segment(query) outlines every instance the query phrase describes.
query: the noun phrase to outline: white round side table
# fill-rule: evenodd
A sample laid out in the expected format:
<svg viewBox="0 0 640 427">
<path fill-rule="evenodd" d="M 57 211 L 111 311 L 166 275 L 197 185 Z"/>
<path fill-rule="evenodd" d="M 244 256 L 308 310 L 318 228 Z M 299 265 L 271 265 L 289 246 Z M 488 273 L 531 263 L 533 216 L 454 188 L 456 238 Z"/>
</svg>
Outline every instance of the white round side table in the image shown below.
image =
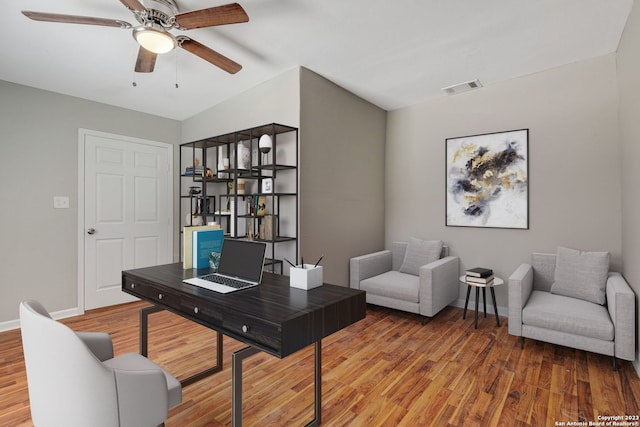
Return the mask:
<svg viewBox="0 0 640 427">
<path fill-rule="evenodd" d="M 477 329 L 478 315 L 479 292 L 482 287 L 482 293 L 484 308 L 484 317 L 486 317 L 486 289 L 489 288 L 491 293 L 497 325 L 499 328 L 500 324 L 495 295 L 494 286 L 504 285 L 504 280 L 498 277 L 494 277 L 492 284 L 485 284 L 467 281 L 465 274 L 459 277 L 459 281 L 468 285 L 463 315 L 463 319 L 466 319 L 466 314 L 471 288 L 475 287 L 476 291 L 475 298 L 475 329 Z"/>
</svg>

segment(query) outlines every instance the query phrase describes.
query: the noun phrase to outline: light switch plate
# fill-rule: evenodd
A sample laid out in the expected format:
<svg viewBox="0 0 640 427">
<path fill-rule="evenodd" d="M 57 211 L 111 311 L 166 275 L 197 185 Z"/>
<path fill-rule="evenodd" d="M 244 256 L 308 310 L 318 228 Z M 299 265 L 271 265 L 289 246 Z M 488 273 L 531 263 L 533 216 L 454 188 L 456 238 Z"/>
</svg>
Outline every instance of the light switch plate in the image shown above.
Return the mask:
<svg viewBox="0 0 640 427">
<path fill-rule="evenodd" d="M 65 209 L 69 208 L 69 197 L 65 196 L 54 196 L 54 198 L 53 207 L 57 209 Z"/>
</svg>

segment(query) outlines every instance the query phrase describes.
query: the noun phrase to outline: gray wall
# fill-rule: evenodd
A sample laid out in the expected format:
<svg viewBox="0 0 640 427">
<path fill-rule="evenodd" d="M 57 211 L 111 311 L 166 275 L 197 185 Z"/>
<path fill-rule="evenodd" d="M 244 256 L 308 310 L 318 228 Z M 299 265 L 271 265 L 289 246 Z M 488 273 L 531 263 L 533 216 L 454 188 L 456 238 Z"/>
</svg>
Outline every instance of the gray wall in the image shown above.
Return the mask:
<svg viewBox="0 0 640 427">
<path fill-rule="evenodd" d="M 0 212 L 0 312 L 0 322 L 18 319 L 18 304 L 24 298 L 37 298 L 52 312 L 77 307 L 77 271 L 78 129 L 83 128 L 169 143 L 176 143 L 180 137 L 180 122 L 14 84 L 0 81 L 0 127 L 2 133 L 0 145 L 0 198 L 2 205 Z M 53 196 L 70 196 L 70 209 L 53 209 Z M 29 275 L 36 273 L 42 278 L 37 279 Z"/>
<path fill-rule="evenodd" d="M 613 267 L 620 270 L 622 246 L 620 168 L 621 156 L 618 138 L 616 76 L 616 58 L 613 54 L 501 83 L 389 113 L 387 125 L 386 168 L 386 243 L 414 236 L 431 239 L 442 239 L 451 246 L 451 252 L 461 258 L 461 269 L 477 266 L 492 267 L 499 276 L 507 278 L 521 262 L 528 262 L 531 252 L 555 252 L 558 245 L 590 250 L 606 250 L 611 252 Z M 517 129 L 529 128 L 530 230 L 519 230 L 445 227 L 445 138 Z M 507 288 L 496 288 L 498 306 L 507 307 Z"/>
<path fill-rule="evenodd" d="M 303 68 L 301 72 L 300 96 L 301 134 L 300 157 L 300 181 L 301 253 L 306 262 L 316 260 L 324 253 L 323 264 L 324 282 L 349 286 L 349 258 L 381 249 L 384 243 L 384 155 L 386 112 L 354 95 L 313 72 Z"/>
<path fill-rule="evenodd" d="M 622 240 L 623 274 L 636 293 L 636 319 L 640 318 L 637 314 L 640 306 L 640 262 L 640 224 L 638 212 L 640 212 L 640 199 L 638 195 L 638 183 L 640 183 L 640 169 L 637 164 L 640 156 L 640 5 L 636 0 L 619 46 L 617 59 L 619 106 L 620 138 L 622 149 Z M 640 365 L 636 354 L 635 368 L 640 373 Z M 636 331 L 640 330 L 640 321 L 637 321 Z M 636 339 L 637 348 L 640 348 L 637 337 Z"/>
</svg>

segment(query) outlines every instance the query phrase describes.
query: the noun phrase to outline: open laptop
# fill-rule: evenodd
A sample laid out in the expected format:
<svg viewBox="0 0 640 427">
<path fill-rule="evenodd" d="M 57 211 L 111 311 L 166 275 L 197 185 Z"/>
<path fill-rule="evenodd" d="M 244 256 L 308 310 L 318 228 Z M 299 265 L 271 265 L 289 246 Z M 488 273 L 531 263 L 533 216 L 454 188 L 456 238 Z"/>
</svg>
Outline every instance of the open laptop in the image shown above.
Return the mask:
<svg viewBox="0 0 640 427">
<path fill-rule="evenodd" d="M 221 293 L 227 293 L 236 291 L 259 285 L 262 277 L 265 253 L 266 249 L 266 243 L 260 242 L 232 239 L 225 239 L 223 244 L 218 268 L 217 272 L 184 280 L 183 282 Z"/>
</svg>

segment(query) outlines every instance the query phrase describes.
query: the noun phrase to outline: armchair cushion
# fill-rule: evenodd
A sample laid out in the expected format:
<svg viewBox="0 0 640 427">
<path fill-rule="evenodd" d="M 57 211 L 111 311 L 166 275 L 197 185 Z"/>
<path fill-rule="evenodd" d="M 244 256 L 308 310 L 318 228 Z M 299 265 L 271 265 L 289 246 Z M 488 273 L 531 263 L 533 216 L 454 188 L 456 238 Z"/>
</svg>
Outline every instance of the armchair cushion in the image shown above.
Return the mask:
<svg viewBox="0 0 640 427">
<path fill-rule="evenodd" d="M 606 307 L 583 300 L 559 295 L 555 295 L 542 291 L 533 291 L 526 305 L 522 311 L 522 322 L 527 325 L 545 329 L 563 332 L 570 334 L 610 341 L 614 340 L 614 328 Z"/>
<path fill-rule="evenodd" d="M 586 252 L 568 248 L 558 247 L 557 252 L 557 259 L 555 273 L 555 281 L 551 288 L 551 292 L 555 294 L 576 298 L 602 305 L 605 303 L 605 292 L 606 284 L 609 268 L 609 252 Z"/>
<path fill-rule="evenodd" d="M 399 270 L 401 272 L 418 276 L 420 267 L 440 259 L 440 255 L 442 251 L 443 242 L 440 240 L 430 240 L 428 241 L 415 238 L 409 238 L 404 260 Z"/>
<path fill-rule="evenodd" d="M 127 353 L 108 360 L 103 363 L 114 370 L 116 382 L 118 387 L 118 400 L 121 413 L 119 417 L 132 420 L 131 425 L 140 425 L 143 421 L 139 417 L 147 417 L 153 413 L 160 415 L 159 424 L 167 417 L 167 409 L 180 404 L 182 399 L 181 385 L 177 379 L 167 372 L 163 370 L 156 364 L 142 355 L 135 353 Z"/>
<path fill-rule="evenodd" d="M 380 296 L 417 303 L 419 302 L 419 277 L 402 273 L 394 270 L 360 281 L 360 289 Z"/>
</svg>

